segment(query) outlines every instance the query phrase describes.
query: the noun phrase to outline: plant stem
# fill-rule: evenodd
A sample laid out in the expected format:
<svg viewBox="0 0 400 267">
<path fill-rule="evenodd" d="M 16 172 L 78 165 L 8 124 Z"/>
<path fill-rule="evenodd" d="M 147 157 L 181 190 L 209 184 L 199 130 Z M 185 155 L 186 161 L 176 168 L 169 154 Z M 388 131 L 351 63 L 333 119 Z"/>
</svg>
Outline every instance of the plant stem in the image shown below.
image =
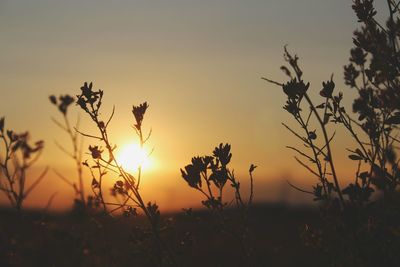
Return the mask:
<svg viewBox="0 0 400 267">
<path fill-rule="evenodd" d="M 305 93 L 304 96 L 310 106 L 316 117 L 321 127 L 324 137 L 326 145 L 327 151 L 328 160 L 329 162 L 336 189 L 337 192 L 339 197 L 339 202 L 342 209 L 344 206 L 344 200 L 340 187 L 335 168 L 333 161 L 332 153 L 331 151 L 330 144 L 325 125 L 311 100 L 307 93 Z"/>
</svg>

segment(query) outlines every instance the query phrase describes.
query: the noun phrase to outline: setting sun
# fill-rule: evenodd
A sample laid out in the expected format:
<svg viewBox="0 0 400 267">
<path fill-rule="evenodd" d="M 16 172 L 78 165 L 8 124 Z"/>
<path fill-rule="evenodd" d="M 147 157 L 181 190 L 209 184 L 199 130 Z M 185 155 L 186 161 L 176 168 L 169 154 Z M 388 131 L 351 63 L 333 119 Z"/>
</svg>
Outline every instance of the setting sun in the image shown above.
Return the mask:
<svg viewBox="0 0 400 267">
<path fill-rule="evenodd" d="M 139 144 L 132 143 L 124 146 L 120 149 L 117 155 L 117 160 L 122 166 L 126 171 L 133 172 L 137 171 L 139 167 L 142 167 L 142 170 L 146 170 L 152 167 L 152 162 L 149 156 L 150 153 L 143 148 L 141 148 Z"/>
</svg>

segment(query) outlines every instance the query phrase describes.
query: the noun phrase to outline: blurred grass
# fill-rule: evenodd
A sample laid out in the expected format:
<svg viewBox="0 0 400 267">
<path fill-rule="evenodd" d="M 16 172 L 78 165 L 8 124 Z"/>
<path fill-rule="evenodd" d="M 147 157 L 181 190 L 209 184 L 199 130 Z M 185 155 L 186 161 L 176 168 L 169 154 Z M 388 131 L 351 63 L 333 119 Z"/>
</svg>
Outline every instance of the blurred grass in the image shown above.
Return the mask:
<svg viewBox="0 0 400 267">
<path fill-rule="evenodd" d="M 131 218 L 120 217 L 114 218 L 103 216 L 78 216 L 72 213 L 58 214 L 46 214 L 36 211 L 29 211 L 23 214 L 19 214 L 7 209 L 0 209 L 0 266 L 157 266 L 156 261 L 151 255 L 153 243 L 141 229 L 145 224 L 145 218 L 141 217 Z M 254 263 L 258 266 L 323 266 L 324 259 L 319 258 L 313 248 L 306 246 L 300 235 L 305 224 L 314 223 L 318 220 L 318 210 L 307 207 L 290 207 L 282 204 L 256 205 L 251 211 L 250 227 L 252 231 L 251 239 L 254 249 L 252 256 Z M 180 213 L 163 215 L 163 219 L 169 227 L 163 232 L 164 239 L 176 254 L 179 262 L 182 266 L 242 266 L 239 252 L 237 247 L 229 236 L 217 231 L 210 214 L 204 211 L 194 211 L 191 216 L 187 216 L 184 212 Z"/>
</svg>

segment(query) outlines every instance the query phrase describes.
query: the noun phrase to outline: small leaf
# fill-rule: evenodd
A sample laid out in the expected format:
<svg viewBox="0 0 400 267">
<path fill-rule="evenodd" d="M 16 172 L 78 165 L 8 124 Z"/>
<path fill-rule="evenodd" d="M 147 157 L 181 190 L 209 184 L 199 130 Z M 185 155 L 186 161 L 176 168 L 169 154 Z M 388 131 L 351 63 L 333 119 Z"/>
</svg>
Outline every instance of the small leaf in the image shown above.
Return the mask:
<svg viewBox="0 0 400 267">
<path fill-rule="evenodd" d="M 365 157 L 361 150 L 357 148 L 355 151 L 360 157 L 365 158 Z"/>
<path fill-rule="evenodd" d="M 5 118 L 3 117 L 1 118 L 0 119 L 0 132 L 4 133 L 2 132 L 4 132 L 4 128 Z"/>
<path fill-rule="evenodd" d="M 331 113 L 327 113 L 324 115 L 324 119 L 323 123 L 324 125 L 328 123 L 330 118 L 332 115 Z"/>
<path fill-rule="evenodd" d="M 386 123 L 391 124 L 400 124 L 400 115 L 395 115 L 387 119 Z"/>
<path fill-rule="evenodd" d="M 12 130 L 7 130 L 7 135 L 10 140 L 13 141 L 13 138 L 14 134 Z"/>
<path fill-rule="evenodd" d="M 351 160 L 362 160 L 363 158 L 358 155 L 353 154 L 348 156 Z"/>
<path fill-rule="evenodd" d="M 93 178 L 92 181 L 92 185 L 91 183 L 92 187 L 93 188 L 98 188 L 99 186 L 99 184 L 96 179 Z"/>
</svg>

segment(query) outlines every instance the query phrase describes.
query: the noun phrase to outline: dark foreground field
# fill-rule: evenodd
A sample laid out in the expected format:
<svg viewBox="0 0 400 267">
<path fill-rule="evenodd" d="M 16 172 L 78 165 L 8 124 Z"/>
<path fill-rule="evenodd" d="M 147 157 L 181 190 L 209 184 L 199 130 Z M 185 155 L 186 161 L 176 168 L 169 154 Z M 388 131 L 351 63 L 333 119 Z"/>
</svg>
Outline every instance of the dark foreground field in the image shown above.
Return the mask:
<svg viewBox="0 0 400 267">
<path fill-rule="evenodd" d="M 157 266 L 152 239 L 140 229 L 143 225 L 143 218 L 136 218 L 93 216 L 87 217 L 71 214 L 55 215 L 43 214 L 39 212 L 29 212 L 22 215 L 3 209 L 0 216 L 0 266 Z M 252 263 L 258 266 L 317 266 L 323 264 L 323 257 L 318 256 L 311 246 L 306 246 L 301 234 L 306 224 L 312 223 L 318 216 L 316 211 L 309 208 L 290 208 L 283 205 L 256 206 L 252 211 L 250 225 L 251 231 L 249 239 L 252 247 Z M 194 212 L 190 216 L 183 212 L 162 217 L 167 226 L 163 234 L 163 238 L 174 253 L 180 266 L 240 266 L 247 265 L 242 261 L 240 250 L 235 241 L 227 234 L 219 232 L 207 214 L 202 212 Z"/>
</svg>

